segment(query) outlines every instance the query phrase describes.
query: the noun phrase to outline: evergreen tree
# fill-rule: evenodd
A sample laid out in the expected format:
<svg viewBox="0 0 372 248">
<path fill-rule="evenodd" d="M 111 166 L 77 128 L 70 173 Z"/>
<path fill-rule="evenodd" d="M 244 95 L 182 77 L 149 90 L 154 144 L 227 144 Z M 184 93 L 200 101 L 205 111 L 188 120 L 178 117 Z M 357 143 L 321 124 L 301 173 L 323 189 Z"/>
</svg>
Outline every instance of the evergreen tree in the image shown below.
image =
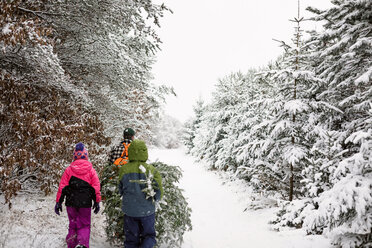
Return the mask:
<svg viewBox="0 0 372 248">
<path fill-rule="evenodd" d="M 317 117 L 316 113 L 321 109 L 321 102 L 317 101 L 313 96 L 320 84 L 321 80 L 315 77 L 314 73 L 307 69 L 306 48 L 303 44 L 301 37 L 303 32 L 300 28 L 300 24 L 303 20 L 298 12 L 298 16 L 293 21 L 297 24 L 292 47 L 282 42 L 282 46 L 286 49 L 282 69 L 269 72 L 270 80 L 275 83 L 278 90 L 278 94 L 273 101 L 269 100 L 271 104 L 271 108 L 270 118 L 267 126 L 269 134 L 262 146 L 261 150 L 265 163 L 273 174 L 273 178 L 277 178 L 278 189 L 292 201 L 295 195 L 299 196 L 302 187 L 301 183 L 302 177 L 301 172 L 305 167 L 309 158 L 312 141 L 308 134 L 313 128 L 317 121 Z"/>
<path fill-rule="evenodd" d="M 368 59 L 371 55 L 372 26 L 370 21 L 372 14 L 370 1 L 331 1 L 335 5 L 328 10 L 322 11 L 312 8 L 308 9 L 316 14 L 315 20 L 323 21 L 325 30 L 319 33 L 313 32 L 308 43 L 312 52 L 309 56 L 313 70 L 324 83 L 317 93 L 316 98 L 320 101 L 326 102 L 332 111 L 327 111 L 319 121 L 312 132 L 318 138 L 312 143 L 311 156 L 308 160 L 308 165 L 303 171 L 305 186 L 305 195 L 309 197 L 292 204 L 284 204 L 280 222 L 284 225 L 291 223 L 303 226 L 308 233 L 318 234 L 325 233 L 332 238 L 332 243 L 338 247 L 369 247 L 372 241 L 371 202 L 372 198 L 371 141 L 371 75 L 372 61 Z"/>
<path fill-rule="evenodd" d="M 189 119 L 184 123 L 182 133 L 182 142 L 186 149 L 186 153 L 190 153 L 190 152 L 193 147 L 193 143 L 194 135 L 193 128 L 192 124 L 194 117 L 193 117 Z"/>
<path fill-rule="evenodd" d="M 195 146 L 194 142 L 196 129 L 197 130 L 200 126 L 201 120 L 204 113 L 205 106 L 204 101 L 200 98 L 199 98 L 196 103 L 193 107 L 194 114 L 195 116 L 186 122 L 184 126 L 184 134 L 182 138 L 183 142 L 183 143 L 186 147 L 188 153 L 190 153 L 191 149 Z"/>
<path fill-rule="evenodd" d="M 231 154 L 233 147 L 233 141 L 236 137 L 237 134 L 230 124 L 232 118 L 236 115 L 235 108 L 236 105 L 243 101 L 244 97 L 244 88 L 246 84 L 245 77 L 242 73 L 233 73 L 219 80 L 216 89 L 213 93 L 212 103 L 207 106 L 195 134 L 194 142 L 194 146 L 191 152 L 194 155 L 205 160 L 212 169 L 230 170 L 236 170 L 237 166 L 235 159 Z"/>
<path fill-rule="evenodd" d="M 299 25 L 303 19 L 298 16 L 293 21 L 297 24 L 293 45 L 282 42 L 285 52 L 276 65 L 257 73 L 254 81 L 246 74 L 245 79 L 248 83 L 242 84 L 241 92 L 234 91 L 234 87 L 240 83 L 238 77 L 227 77 L 219 82 L 212 103 L 206 106 L 195 134 L 191 153 L 209 164 L 211 168 L 236 170 L 238 175 L 248 180 L 259 192 L 287 199 L 280 202 L 279 210 L 273 222 L 278 230 L 283 226 L 303 228 L 310 234 L 326 234 L 332 238 L 332 243 L 338 247 L 369 247 L 372 242 L 372 163 L 371 159 L 372 143 L 372 89 L 371 85 L 372 71 L 371 49 L 372 39 L 372 2 L 364 0 L 333 0 L 333 6 L 325 11 L 309 8 L 316 15 L 313 19 L 324 23 L 324 30 L 320 32 L 310 31 L 310 38 L 304 43 L 301 38 L 302 32 Z M 242 91 L 245 99 L 239 101 Z"/>
<path fill-rule="evenodd" d="M 215 115 L 221 135 L 221 140 L 217 143 L 219 147 L 215 155 L 216 157 L 215 167 L 219 169 L 237 171 L 238 165 L 234 151 L 235 143 L 239 134 L 238 129 L 239 123 L 235 123 L 235 122 L 240 114 L 240 107 L 247 97 L 250 80 L 249 82 L 250 73 L 244 74 L 240 72 L 236 73 L 233 73 L 220 80 L 216 87 L 217 88 L 212 103 L 219 110 Z"/>
<path fill-rule="evenodd" d="M 246 77 L 247 79 L 247 83 L 245 95 L 246 97 L 237 109 L 238 113 L 231 123 L 232 126 L 236 127 L 236 132 L 239 134 L 234 143 L 234 149 L 233 153 L 236 157 L 239 165 L 238 171 L 238 175 L 250 182 L 259 192 L 268 192 L 274 190 L 277 183 L 272 177 L 270 171 L 266 171 L 267 167 L 262 163 L 264 158 L 261 155 L 261 148 L 264 141 L 268 134 L 266 131 L 270 112 L 268 110 L 271 102 L 267 99 L 272 99 L 275 95 L 273 85 L 261 72 L 268 69 L 263 68 L 260 70 L 251 70 Z M 273 65 L 268 65 L 274 70 Z"/>
<path fill-rule="evenodd" d="M 124 4 L 119 0 L 102 1 L 96 0 L 85 2 L 75 0 L 66 2 L 51 2 L 40 15 L 51 23 L 56 31 L 56 41 L 55 49 L 64 69 L 70 76 L 79 89 L 89 93 L 89 99 L 86 103 L 91 108 L 98 112 L 105 128 L 105 135 L 114 139 L 124 126 L 131 126 L 135 128 L 140 138 L 152 143 L 152 124 L 157 122 L 158 111 L 160 106 L 158 97 L 164 88 L 160 89 L 150 84 L 151 74 L 151 67 L 154 61 L 154 56 L 159 48 L 160 40 L 154 29 L 154 25 L 159 26 L 159 20 L 168 9 L 165 5 L 156 5 L 151 1 L 128 1 Z"/>
<path fill-rule="evenodd" d="M 182 172 L 179 167 L 165 164 L 161 162 L 155 162 L 151 164 L 161 173 L 163 181 L 162 180 L 164 191 L 164 199 L 157 204 L 156 221 L 156 228 L 158 240 L 158 246 L 164 245 L 168 247 L 181 247 L 183 240 L 183 236 L 186 231 L 192 231 L 191 214 L 191 210 L 183 194 L 183 190 L 178 187 L 179 180 L 182 176 Z"/>
<path fill-rule="evenodd" d="M 164 195 L 162 200 L 156 204 L 156 219 L 157 247 L 164 245 L 171 247 L 180 247 L 183 242 L 183 236 L 185 232 L 192 229 L 191 218 L 191 211 L 183 194 L 183 190 L 179 188 L 177 184 L 182 176 L 182 170 L 178 167 L 165 164 L 161 162 L 156 162 L 151 164 L 158 170 L 162 177 L 162 182 L 164 191 Z M 103 201 L 105 206 L 106 224 L 105 228 L 108 240 L 113 244 L 121 245 L 125 239 L 123 229 L 123 214 L 121 208 L 121 198 L 118 192 L 118 168 L 114 165 L 106 165 L 101 178 L 103 178 L 101 184 Z"/>
<path fill-rule="evenodd" d="M 124 215 L 121 209 L 122 203 L 118 188 L 119 181 L 118 178 L 118 173 L 119 169 L 116 165 L 107 163 L 103 168 L 99 177 L 101 181 L 101 189 L 102 201 L 104 205 L 104 213 L 106 217 L 106 224 L 105 228 L 107 239 L 111 244 L 115 244 L 119 245 L 124 242 L 124 234 L 123 230 L 124 224 Z"/>
<path fill-rule="evenodd" d="M 320 229 L 332 236 L 334 244 L 340 247 L 367 247 L 372 241 L 372 207 L 372 163 L 371 158 L 372 144 L 371 135 L 372 125 L 371 112 L 372 86 L 371 82 L 372 74 L 371 48 L 372 38 L 372 27 L 371 23 L 372 11 L 372 3 L 368 1 L 359 1 L 347 0 L 343 1 L 331 1 L 335 6 L 323 12 L 313 8 L 309 9 L 318 15 L 314 19 L 325 22 L 324 31 L 314 35 L 312 42 L 315 50 L 313 56 L 318 58 L 313 65 L 317 74 L 324 78 L 328 85 L 320 96 L 341 110 L 329 116 L 327 123 L 332 135 L 332 144 L 331 149 L 335 151 L 330 160 L 331 168 L 325 162 L 319 173 L 326 176 L 328 183 L 321 189 L 321 193 L 315 200 L 319 206 L 309 218 L 305 219 L 306 228 L 310 233 Z M 325 137 L 325 143 L 329 138 Z"/>
</svg>

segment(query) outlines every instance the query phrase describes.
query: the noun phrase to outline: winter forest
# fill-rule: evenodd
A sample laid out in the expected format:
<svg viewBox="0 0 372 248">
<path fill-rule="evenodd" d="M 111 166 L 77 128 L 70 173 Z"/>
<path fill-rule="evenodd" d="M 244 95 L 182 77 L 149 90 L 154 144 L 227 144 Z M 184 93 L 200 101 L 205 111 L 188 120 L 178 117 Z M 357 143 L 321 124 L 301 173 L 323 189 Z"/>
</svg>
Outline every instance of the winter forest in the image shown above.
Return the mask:
<svg viewBox="0 0 372 248">
<path fill-rule="evenodd" d="M 96 247 L 114 247 L 121 245 L 118 232 L 122 229 L 115 182 L 110 180 L 117 174 L 106 164 L 110 148 L 120 141 L 124 126 L 136 129 L 136 138 L 144 140 L 152 149 L 182 149 L 197 163 L 204 163 L 210 172 L 229 176 L 230 181 L 241 180 L 258 199 L 269 199 L 273 203 L 264 207 L 275 209 L 266 227 L 275 232 L 289 229 L 300 229 L 309 236 L 321 235 L 330 240 L 330 247 L 363 248 L 372 247 L 372 0 L 331 0 L 332 8 L 322 9 L 312 6 L 306 9 L 313 14 L 312 20 L 321 23 L 322 30 L 303 30 L 302 25 L 305 20 L 298 12 L 289 24 L 295 27 L 291 42 L 278 41 L 284 52 L 267 65 L 247 68 L 247 72 L 234 72 L 217 79 L 211 101 L 198 100 L 194 105 L 194 116 L 184 124 L 163 112 L 166 96 L 177 94 L 172 87 L 152 84 L 152 68 L 161 49 L 162 43 L 157 31 L 161 26 L 161 20 L 165 13 L 172 14 L 172 7 L 149 0 L 80 0 L 0 0 L 0 87 L 1 91 L 0 132 L 0 220 L 11 212 L 20 197 L 52 196 L 53 201 L 62 174 L 70 162 L 74 145 L 83 140 L 89 149 L 90 159 L 100 177 L 103 199 L 105 235 L 111 246 Z M 166 179 L 164 183 L 166 198 L 160 202 L 156 228 L 159 235 L 159 247 L 182 247 L 183 235 L 192 229 L 191 209 L 179 182 L 184 168 L 158 160 L 154 165 Z M 7 247 L 4 239 L 0 238 L 0 247 Z M 0 228 L 0 237 L 6 234 L 5 230 Z"/>
</svg>

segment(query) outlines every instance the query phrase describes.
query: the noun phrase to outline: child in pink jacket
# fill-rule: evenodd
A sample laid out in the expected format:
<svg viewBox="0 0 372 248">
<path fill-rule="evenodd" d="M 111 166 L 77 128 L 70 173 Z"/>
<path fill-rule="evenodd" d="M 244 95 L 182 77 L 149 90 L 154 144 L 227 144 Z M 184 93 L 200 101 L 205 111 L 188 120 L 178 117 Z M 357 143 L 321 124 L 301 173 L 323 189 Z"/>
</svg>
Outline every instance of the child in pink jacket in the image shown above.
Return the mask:
<svg viewBox="0 0 372 248">
<path fill-rule="evenodd" d="M 78 143 L 75 148 L 73 156 L 73 162 L 67 167 L 62 176 L 57 193 L 55 209 L 56 214 L 59 215 L 62 210 L 62 203 L 66 197 L 66 207 L 69 220 L 69 230 L 66 239 L 68 248 L 83 247 L 89 248 L 90 229 L 91 219 L 91 210 L 93 202 L 94 213 L 97 214 L 100 208 L 98 203 L 101 201 L 100 188 L 100 183 L 96 172 L 92 165 L 88 160 L 88 152 L 85 148 L 83 143 Z"/>
</svg>

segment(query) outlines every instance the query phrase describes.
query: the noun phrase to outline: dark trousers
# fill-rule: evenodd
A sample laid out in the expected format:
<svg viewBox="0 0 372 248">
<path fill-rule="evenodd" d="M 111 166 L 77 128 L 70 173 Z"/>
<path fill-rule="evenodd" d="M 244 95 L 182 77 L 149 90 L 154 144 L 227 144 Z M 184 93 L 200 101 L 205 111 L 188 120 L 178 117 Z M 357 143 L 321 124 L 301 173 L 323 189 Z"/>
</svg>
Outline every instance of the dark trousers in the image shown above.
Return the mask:
<svg viewBox="0 0 372 248">
<path fill-rule="evenodd" d="M 144 217 L 133 217 L 125 215 L 124 218 L 124 232 L 125 236 L 124 247 L 127 248 L 152 248 L 156 244 L 155 219 L 155 214 Z"/>
</svg>

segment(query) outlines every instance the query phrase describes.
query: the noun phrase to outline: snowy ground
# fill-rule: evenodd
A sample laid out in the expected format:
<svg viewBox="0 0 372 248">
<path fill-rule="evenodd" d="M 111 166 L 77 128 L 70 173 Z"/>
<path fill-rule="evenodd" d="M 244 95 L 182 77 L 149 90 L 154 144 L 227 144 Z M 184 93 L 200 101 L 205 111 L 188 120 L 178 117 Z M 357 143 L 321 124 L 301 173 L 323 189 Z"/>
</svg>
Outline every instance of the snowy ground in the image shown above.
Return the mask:
<svg viewBox="0 0 372 248">
<path fill-rule="evenodd" d="M 13 206 L 10 211 L 7 205 L 4 205 L 4 198 L 0 197 L 0 248 L 31 248 L 35 247 L 46 248 L 59 248 L 66 247 L 64 238 L 67 234 L 68 226 L 68 220 L 64 205 L 62 215 L 58 216 L 54 213 L 55 198 L 55 194 L 47 197 L 42 196 L 36 197 L 24 196 L 20 196 L 13 202 Z M 105 233 L 103 228 L 104 224 L 104 216 L 99 213 L 98 215 L 92 214 L 91 247 L 103 248 L 111 246 L 105 240 Z"/>
<path fill-rule="evenodd" d="M 290 230 L 283 232 L 279 232 L 271 231 L 268 223 L 273 214 L 274 209 L 249 210 L 244 211 L 251 202 L 250 196 L 251 192 L 244 182 L 237 180 L 230 183 L 223 175 L 206 170 L 202 164 L 196 163 L 192 157 L 185 156 L 182 150 L 158 150 L 150 154 L 150 159 L 154 161 L 157 157 L 160 161 L 173 165 L 180 166 L 183 170 L 183 178 L 180 183 L 181 188 L 185 189 L 185 195 L 192 210 L 192 217 L 193 230 L 184 236 L 185 242 L 182 248 L 274 248 L 299 248 L 323 248 L 330 247 L 329 241 L 321 236 L 306 236 L 301 230 Z"/>
<path fill-rule="evenodd" d="M 288 248 L 292 247 L 311 248 L 323 248 L 330 247 L 329 241 L 322 236 L 307 236 L 299 230 L 289 230 L 282 233 L 271 231 L 268 222 L 272 215 L 273 209 L 250 210 L 244 211 L 250 202 L 251 195 L 250 190 L 243 182 L 239 181 L 230 182 L 216 173 L 207 171 L 202 164 L 196 163 L 191 157 L 185 156 L 182 150 L 150 150 L 150 161 L 157 160 L 174 165 L 180 166 L 184 172 L 184 176 L 179 186 L 185 190 L 185 194 L 192 209 L 192 218 L 193 230 L 185 234 L 183 248 L 245 248 L 249 247 L 260 248 Z M 36 196 L 20 196 L 14 202 L 11 211 L 4 203 L 4 198 L 0 195 L 0 247 L 8 248 L 23 247 L 65 247 L 64 237 L 67 233 L 68 223 L 65 210 L 60 217 L 54 214 L 54 195 L 46 197 Z M 91 248 L 105 248 L 111 246 L 105 241 L 104 224 L 104 216 L 100 214 L 96 215 L 92 214 Z"/>
</svg>

